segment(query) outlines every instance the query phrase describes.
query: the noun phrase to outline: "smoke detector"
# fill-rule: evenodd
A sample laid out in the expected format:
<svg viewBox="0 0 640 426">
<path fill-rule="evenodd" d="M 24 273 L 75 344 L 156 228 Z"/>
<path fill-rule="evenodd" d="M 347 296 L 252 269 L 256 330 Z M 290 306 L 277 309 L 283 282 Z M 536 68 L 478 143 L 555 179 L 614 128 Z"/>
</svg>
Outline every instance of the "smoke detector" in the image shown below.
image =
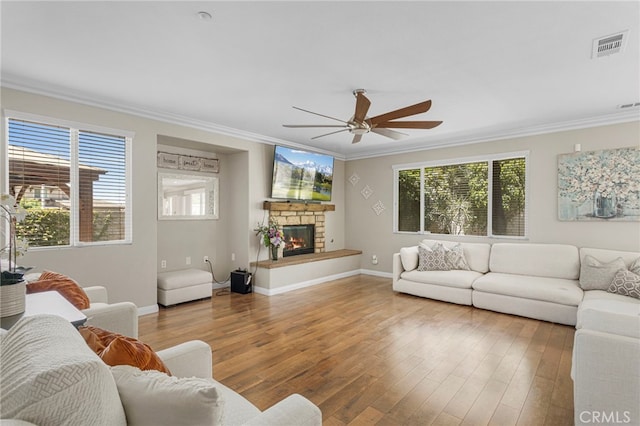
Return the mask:
<svg viewBox="0 0 640 426">
<path fill-rule="evenodd" d="M 592 59 L 608 56 L 615 54 L 622 53 L 624 50 L 628 36 L 628 30 L 603 37 L 598 38 L 593 40 L 592 53 Z"/>
</svg>

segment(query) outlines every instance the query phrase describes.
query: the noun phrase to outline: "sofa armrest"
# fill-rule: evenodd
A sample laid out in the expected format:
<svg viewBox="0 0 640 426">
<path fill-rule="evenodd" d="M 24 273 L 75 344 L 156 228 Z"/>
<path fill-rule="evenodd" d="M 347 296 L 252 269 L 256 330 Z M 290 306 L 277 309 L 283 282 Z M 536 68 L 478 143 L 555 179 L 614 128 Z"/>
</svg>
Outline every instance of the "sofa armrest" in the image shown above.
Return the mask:
<svg viewBox="0 0 640 426">
<path fill-rule="evenodd" d="M 404 272 L 404 268 L 402 264 L 400 253 L 394 253 L 393 255 L 392 266 L 392 271 L 393 283 L 396 283 L 400 278 L 401 273 Z"/>
<path fill-rule="evenodd" d="M 90 308 L 81 311 L 87 316 L 86 325 L 90 325 L 121 334 L 129 337 L 138 338 L 138 317 L 137 308 L 135 304 L 131 302 L 120 302 L 111 304 L 97 303 L 92 303 Z"/>
<path fill-rule="evenodd" d="M 91 286 L 89 287 L 83 287 L 83 289 L 89 298 L 91 303 L 108 303 L 108 297 L 106 288 L 101 286 Z"/>
<path fill-rule="evenodd" d="M 244 424 L 244 426 L 272 425 L 287 426 L 322 426 L 322 414 L 320 409 L 310 401 L 304 397 L 298 394 L 293 394 L 261 413 Z"/>
<path fill-rule="evenodd" d="M 640 424 L 640 362 L 640 339 L 595 331 L 582 328 L 575 332 L 571 376 L 574 382 L 574 417 L 576 425 L 585 425 L 594 424 L 593 413 L 599 414 L 616 415 L 627 424 Z"/>
<path fill-rule="evenodd" d="M 212 378 L 212 356 L 211 347 L 205 342 L 198 340 L 191 340 L 163 350 L 157 351 L 158 355 L 169 369 L 174 377 L 187 377 Z"/>
</svg>

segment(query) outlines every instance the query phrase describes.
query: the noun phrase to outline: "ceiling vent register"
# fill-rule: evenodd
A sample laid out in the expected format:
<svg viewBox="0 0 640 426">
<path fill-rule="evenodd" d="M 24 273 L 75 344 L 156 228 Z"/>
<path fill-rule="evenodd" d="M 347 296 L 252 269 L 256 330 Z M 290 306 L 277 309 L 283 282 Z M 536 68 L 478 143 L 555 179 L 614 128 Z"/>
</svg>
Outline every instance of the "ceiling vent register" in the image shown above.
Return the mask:
<svg viewBox="0 0 640 426">
<path fill-rule="evenodd" d="M 592 58 L 599 58 L 615 54 L 622 53 L 626 44 L 628 30 L 619 33 L 596 39 L 593 40 Z"/>
</svg>

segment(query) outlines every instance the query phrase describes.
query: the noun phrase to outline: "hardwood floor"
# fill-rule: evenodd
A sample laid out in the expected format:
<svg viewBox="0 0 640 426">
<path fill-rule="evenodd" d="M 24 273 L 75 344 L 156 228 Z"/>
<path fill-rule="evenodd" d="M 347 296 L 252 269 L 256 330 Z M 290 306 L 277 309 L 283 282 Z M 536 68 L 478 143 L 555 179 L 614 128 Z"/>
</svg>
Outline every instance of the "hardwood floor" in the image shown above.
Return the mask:
<svg viewBox="0 0 640 426">
<path fill-rule="evenodd" d="M 214 378 L 237 391 L 263 410 L 292 393 L 300 393 L 321 407 L 324 425 L 573 425 L 573 393 L 570 373 L 574 328 L 396 293 L 391 289 L 391 279 L 359 275 L 275 296 L 227 294 L 166 309 L 140 318 L 140 339 L 158 350 L 192 339 L 202 339 L 213 347 Z"/>
</svg>

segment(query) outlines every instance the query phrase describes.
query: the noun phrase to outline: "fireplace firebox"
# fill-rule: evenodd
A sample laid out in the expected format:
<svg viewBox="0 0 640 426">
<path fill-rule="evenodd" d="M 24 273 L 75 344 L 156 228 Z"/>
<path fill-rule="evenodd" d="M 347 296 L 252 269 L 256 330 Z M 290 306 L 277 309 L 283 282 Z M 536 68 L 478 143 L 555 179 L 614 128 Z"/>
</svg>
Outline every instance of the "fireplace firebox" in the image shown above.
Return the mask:
<svg viewBox="0 0 640 426">
<path fill-rule="evenodd" d="M 284 240 L 285 242 L 283 253 L 284 257 L 299 255 L 304 254 L 314 253 L 315 249 L 315 225 L 283 225 Z"/>
</svg>

